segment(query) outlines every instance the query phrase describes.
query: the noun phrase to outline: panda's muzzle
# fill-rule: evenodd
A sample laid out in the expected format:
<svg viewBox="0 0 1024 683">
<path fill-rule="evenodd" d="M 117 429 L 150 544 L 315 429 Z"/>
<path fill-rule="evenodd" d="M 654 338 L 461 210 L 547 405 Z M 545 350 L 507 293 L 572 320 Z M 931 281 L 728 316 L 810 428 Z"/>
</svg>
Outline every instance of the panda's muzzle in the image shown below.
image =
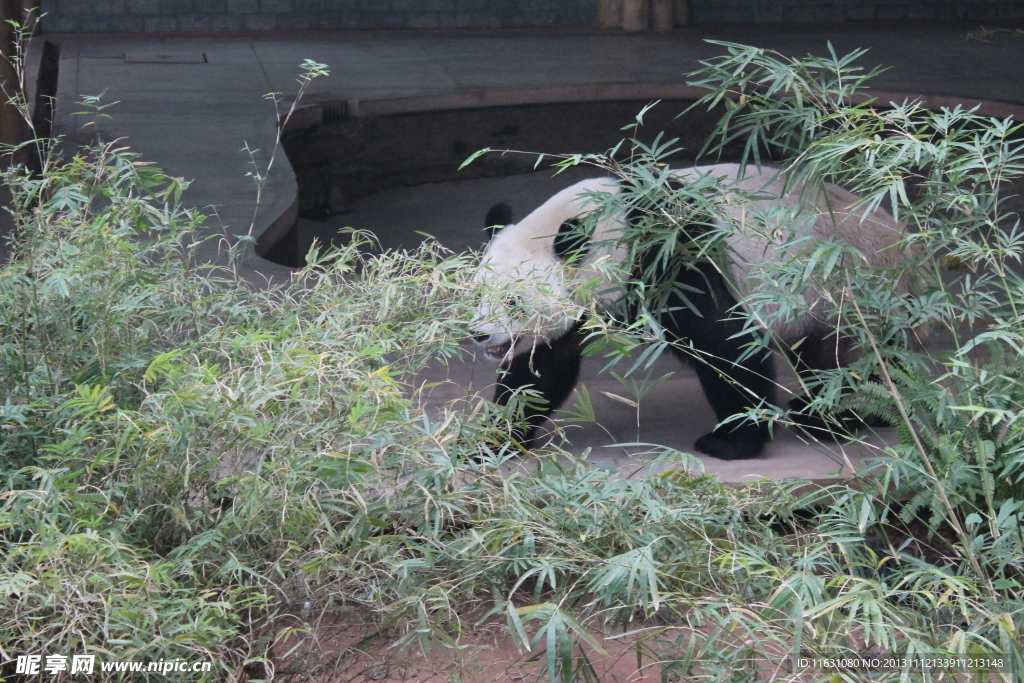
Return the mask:
<svg viewBox="0 0 1024 683">
<path fill-rule="evenodd" d="M 484 352 L 490 357 L 501 360 L 507 356 L 512 347 L 512 340 L 507 340 L 501 343 L 490 343 L 495 336 L 488 334 L 486 335 L 474 335 L 472 338 L 474 342 L 483 347 Z"/>
</svg>

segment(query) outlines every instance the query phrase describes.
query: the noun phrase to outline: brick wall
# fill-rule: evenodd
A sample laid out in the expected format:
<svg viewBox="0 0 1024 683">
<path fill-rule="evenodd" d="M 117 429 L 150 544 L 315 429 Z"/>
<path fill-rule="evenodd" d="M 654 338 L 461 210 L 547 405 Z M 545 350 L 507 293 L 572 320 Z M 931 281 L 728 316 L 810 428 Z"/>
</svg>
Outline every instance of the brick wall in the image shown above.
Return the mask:
<svg viewBox="0 0 1024 683">
<path fill-rule="evenodd" d="M 464 27 L 591 26 L 596 22 L 598 0 L 40 0 L 40 10 L 45 13 L 42 30 L 49 33 L 64 32 L 183 31 L 322 29 L 398 29 Z"/>
</svg>

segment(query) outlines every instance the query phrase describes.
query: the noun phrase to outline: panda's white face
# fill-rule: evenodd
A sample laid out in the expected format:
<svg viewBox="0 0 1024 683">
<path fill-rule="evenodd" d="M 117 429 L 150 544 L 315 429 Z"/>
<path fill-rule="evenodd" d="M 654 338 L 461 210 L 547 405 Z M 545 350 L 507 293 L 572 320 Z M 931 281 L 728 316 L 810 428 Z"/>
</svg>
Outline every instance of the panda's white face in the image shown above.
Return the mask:
<svg viewBox="0 0 1024 683">
<path fill-rule="evenodd" d="M 559 339 L 571 330 L 580 316 L 580 307 L 572 301 L 573 290 L 585 279 L 576 264 L 569 266 L 556 254 L 555 237 L 563 223 L 593 210 L 591 192 L 617 192 L 620 188 L 613 180 L 600 178 L 580 182 L 556 194 L 518 223 L 507 225 L 494 236 L 484 252 L 481 264 L 472 281 L 479 286 L 481 301 L 477 307 L 473 329 L 474 338 L 487 354 L 495 358 L 506 359 L 530 352 L 536 345 Z M 607 231 L 608 226 L 599 224 L 599 232 Z"/>
<path fill-rule="evenodd" d="M 577 317 L 575 308 L 572 304 L 564 266 L 555 256 L 551 237 L 530 237 L 520 225 L 512 224 L 498 232 L 487 247 L 473 281 L 479 288 L 481 299 L 475 311 L 474 337 L 489 356 L 501 359 L 528 353 L 535 345 L 559 338 L 571 329 Z"/>
</svg>

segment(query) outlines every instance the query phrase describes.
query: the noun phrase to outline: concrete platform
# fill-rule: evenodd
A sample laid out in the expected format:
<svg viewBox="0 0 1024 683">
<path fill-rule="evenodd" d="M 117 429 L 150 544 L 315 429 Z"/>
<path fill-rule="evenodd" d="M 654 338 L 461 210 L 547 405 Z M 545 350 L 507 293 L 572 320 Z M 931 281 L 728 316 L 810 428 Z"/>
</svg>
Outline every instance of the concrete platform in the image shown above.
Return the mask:
<svg viewBox="0 0 1024 683">
<path fill-rule="evenodd" d="M 313 82 L 306 103 L 344 103 L 349 115 L 532 102 L 693 95 L 684 75 L 724 49 L 703 40 L 707 38 L 768 47 L 789 55 L 826 54 L 829 40 L 839 55 L 861 47 L 872 49 L 861 63 L 893 67 L 875 81 L 882 101 L 922 96 L 932 106 L 982 106 L 982 112 L 1024 120 L 1024 39 L 1000 35 L 987 42 L 966 42 L 966 33 L 978 26 L 892 27 L 794 27 L 758 25 L 679 30 L 665 35 L 629 35 L 601 32 L 422 32 L 367 34 L 136 36 L 46 36 L 62 45 L 56 130 L 76 143 L 92 137 L 94 130 L 75 104 L 83 96 L 104 93 L 103 102 L 119 102 L 97 126 L 104 139 L 120 139 L 174 175 L 196 181 L 184 196 L 187 203 L 213 212 L 209 230 L 256 237 L 291 225 L 295 214 L 296 183 L 283 153 L 276 153 L 258 208 L 256 187 L 248 175 L 254 162 L 263 170 L 272 158 L 281 109 L 262 96 L 278 91 L 286 108 L 297 91 L 296 76 L 304 58 L 329 64 L 333 76 Z M 640 402 L 639 414 L 606 394 L 624 395 L 624 388 L 610 376 L 595 374 L 600 362 L 588 364 L 584 378 L 601 426 L 564 424 L 572 452 L 592 448 L 602 462 L 627 474 L 643 462 L 639 447 L 607 447 L 622 442 L 658 443 L 685 451 L 714 422 L 692 374 L 669 359 L 661 359 L 652 371 L 654 379 L 672 371 L 673 376 Z M 513 178 L 482 185 L 382 193 L 352 208 L 343 223 L 376 230 L 387 246 L 405 245 L 417 229 L 433 234 L 457 250 L 471 245 L 492 191 L 528 210 L 564 180 Z M 705 468 L 727 482 L 753 477 L 818 479 L 848 473 L 871 448 L 801 443 L 794 435 L 780 434 L 763 459 L 729 464 L 705 458 Z M 450 380 L 425 397 L 431 405 L 484 389 L 493 379 L 493 366 L 482 361 L 435 368 L 429 377 Z M 244 275 L 255 282 L 286 282 L 290 271 L 249 252 Z M 444 211 L 424 209 L 443 196 Z M 871 436 L 875 446 L 892 434 Z M 328 235 L 331 226 L 312 227 Z"/>
</svg>

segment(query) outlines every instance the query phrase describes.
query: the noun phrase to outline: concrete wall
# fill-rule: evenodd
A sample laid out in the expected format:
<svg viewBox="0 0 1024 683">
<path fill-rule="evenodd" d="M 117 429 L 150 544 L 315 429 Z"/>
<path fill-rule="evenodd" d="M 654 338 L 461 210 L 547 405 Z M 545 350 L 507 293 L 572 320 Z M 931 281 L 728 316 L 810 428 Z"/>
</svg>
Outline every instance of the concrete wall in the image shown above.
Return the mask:
<svg viewBox="0 0 1024 683">
<path fill-rule="evenodd" d="M 43 21 L 43 32 L 199 31 L 236 30 L 343 29 L 397 29 L 465 27 L 587 26 L 595 24 L 598 0 L 41 0 L 41 11 L 47 14 Z"/>
</svg>

